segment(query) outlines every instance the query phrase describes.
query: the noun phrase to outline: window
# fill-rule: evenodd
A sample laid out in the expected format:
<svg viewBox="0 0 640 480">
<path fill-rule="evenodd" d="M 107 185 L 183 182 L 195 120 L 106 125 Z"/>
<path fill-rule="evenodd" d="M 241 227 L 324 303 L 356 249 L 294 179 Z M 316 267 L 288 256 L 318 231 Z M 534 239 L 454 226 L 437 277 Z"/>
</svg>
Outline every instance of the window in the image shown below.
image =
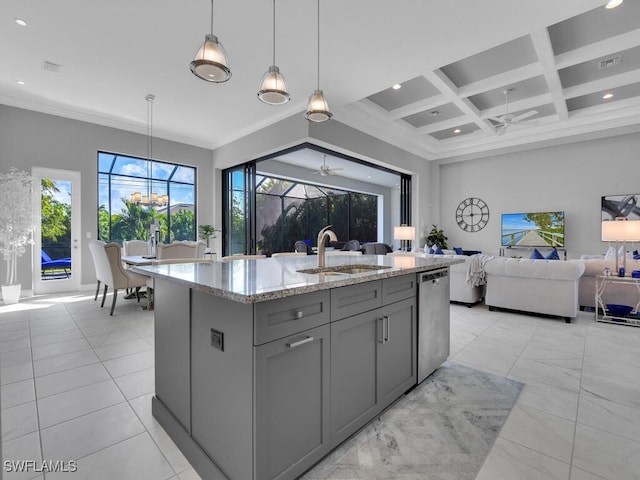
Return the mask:
<svg viewBox="0 0 640 480">
<path fill-rule="evenodd" d="M 132 239 L 148 239 L 150 227 L 155 224 L 160 232 L 160 240 L 165 243 L 180 240 L 196 240 L 196 169 L 192 167 L 104 152 L 98 152 L 98 215 L 99 239 L 119 243 Z"/>
</svg>

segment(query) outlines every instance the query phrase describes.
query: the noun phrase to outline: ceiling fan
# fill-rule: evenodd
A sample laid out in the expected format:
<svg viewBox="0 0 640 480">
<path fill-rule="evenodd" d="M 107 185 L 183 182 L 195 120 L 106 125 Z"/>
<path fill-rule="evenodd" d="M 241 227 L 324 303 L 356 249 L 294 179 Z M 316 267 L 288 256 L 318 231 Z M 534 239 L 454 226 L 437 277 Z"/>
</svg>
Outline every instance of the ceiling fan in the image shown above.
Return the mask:
<svg viewBox="0 0 640 480">
<path fill-rule="evenodd" d="M 323 165 L 320 166 L 318 171 L 312 173 L 315 174 L 319 174 L 322 176 L 332 175 L 336 175 L 336 172 L 339 171 L 343 170 L 343 168 L 331 168 L 327 165 L 326 164 L 326 155 L 324 155 L 323 158 Z"/>
<path fill-rule="evenodd" d="M 490 121 L 496 122 L 493 126 L 495 127 L 497 135 L 503 135 L 510 125 L 518 123 L 528 118 L 537 114 L 537 110 L 531 110 L 517 116 L 509 113 L 509 102 L 508 98 L 509 94 L 514 89 L 506 89 L 502 92 L 505 96 L 506 113 L 497 117 L 489 117 Z"/>
</svg>

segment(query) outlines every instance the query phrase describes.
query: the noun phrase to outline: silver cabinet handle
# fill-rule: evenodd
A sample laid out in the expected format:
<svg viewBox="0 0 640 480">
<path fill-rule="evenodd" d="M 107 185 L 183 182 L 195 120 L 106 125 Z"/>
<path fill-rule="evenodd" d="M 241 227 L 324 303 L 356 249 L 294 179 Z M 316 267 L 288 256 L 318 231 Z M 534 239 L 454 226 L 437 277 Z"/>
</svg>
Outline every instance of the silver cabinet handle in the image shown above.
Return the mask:
<svg viewBox="0 0 640 480">
<path fill-rule="evenodd" d="M 290 342 L 292 343 L 287 342 L 286 345 L 289 348 L 295 348 L 304 344 L 314 341 L 314 337 L 306 337 L 306 338 L 299 340 L 295 342 Z"/>
<path fill-rule="evenodd" d="M 385 342 L 385 324 L 384 317 L 379 317 L 381 318 L 376 319 L 380 321 L 380 334 L 379 343 L 384 344 Z"/>
<path fill-rule="evenodd" d="M 390 331 L 389 318 L 388 316 L 384 316 L 385 324 L 386 325 L 385 332 L 385 343 L 389 342 L 390 336 Z"/>
<path fill-rule="evenodd" d="M 303 316 L 303 312 L 301 311 L 295 311 L 294 314 L 294 318 L 297 319 L 301 319 Z"/>
</svg>

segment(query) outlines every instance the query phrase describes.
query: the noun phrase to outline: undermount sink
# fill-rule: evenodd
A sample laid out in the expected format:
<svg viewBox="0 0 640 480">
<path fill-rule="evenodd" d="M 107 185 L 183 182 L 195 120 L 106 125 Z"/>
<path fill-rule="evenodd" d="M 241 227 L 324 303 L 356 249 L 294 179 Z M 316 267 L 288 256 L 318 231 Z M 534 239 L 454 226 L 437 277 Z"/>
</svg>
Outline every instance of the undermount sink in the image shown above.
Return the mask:
<svg viewBox="0 0 640 480">
<path fill-rule="evenodd" d="M 320 267 L 300 270 L 298 270 L 299 273 L 314 274 L 337 275 L 345 275 L 362 273 L 390 268 L 390 266 L 362 264 L 355 264 L 353 265 L 341 265 Z"/>
</svg>

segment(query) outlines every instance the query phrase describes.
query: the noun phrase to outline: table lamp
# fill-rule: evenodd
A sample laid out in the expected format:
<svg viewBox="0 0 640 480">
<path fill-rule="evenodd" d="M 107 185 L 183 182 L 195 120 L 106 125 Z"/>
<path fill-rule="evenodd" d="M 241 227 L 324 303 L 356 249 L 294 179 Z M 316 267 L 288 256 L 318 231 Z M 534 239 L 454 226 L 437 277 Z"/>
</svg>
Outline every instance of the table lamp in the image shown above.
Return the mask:
<svg viewBox="0 0 640 480">
<path fill-rule="evenodd" d="M 602 241 L 612 241 L 616 242 L 616 273 L 619 272 L 618 245 L 618 242 L 622 242 L 623 256 L 623 268 L 626 273 L 626 241 L 640 241 L 640 220 L 629 220 L 624 217 L 619 217 L 613 220 L 606 220 L 602 222 Z"/>
<path fill-rule="evenodd" d="M 407 243 L 415 239 L 415 227 L 404 224 L 403 225 L 394 227 L 394 240 L 401 240 L 401 251 L 407 251 Z"/>
</svg>

